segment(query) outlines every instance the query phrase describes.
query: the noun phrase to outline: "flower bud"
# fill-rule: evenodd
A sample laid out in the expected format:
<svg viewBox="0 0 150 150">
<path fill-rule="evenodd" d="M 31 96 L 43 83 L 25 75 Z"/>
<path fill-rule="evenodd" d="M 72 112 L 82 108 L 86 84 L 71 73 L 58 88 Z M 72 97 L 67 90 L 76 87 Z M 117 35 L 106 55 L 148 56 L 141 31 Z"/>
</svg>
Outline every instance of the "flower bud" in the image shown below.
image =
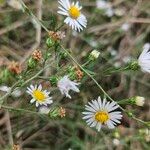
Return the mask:
<svg viewBox="0 0 150 150">
<path fill-rule="evenodd" d="M 115 132 L 114 133 L 114 137 L 116 138 L 120 138 L 120 135 L 118 131 L 117 131 Z"/>
<path fill-rule="evenodd" d="M 59 116 L 59 108 L 54 108 L 50 110 L 49 115 L 51 118 L 55 118 Z"/>
<path fill-rule="evenodd" d="M 52 85 L 56 85 L 58 81 L 58 78 L 55 76 L 53 76 L 49 78 L 50 82 Z"/>
<path fill-rule="evenodd" d="M 143 106 L 145 101 L 145 98 L 144 97 L 136 96 L 134 97 L 133 97 L 129 99 L 128 100 L 129 103 L 132 104 L 139 106 Z"/>
<path fill-rule="evenodd" d="M 143 106 L 145 102 L 145 98 L 144 97 L 136 96 L 135 99 L 135 104 L 138 106 Z"/>
<path fill-rule="evenodd" d="M 32 58 L 36 60 L 37 61 L 43 60 L 42 59 L 42 52 L 39 50 L 35 50 L 32 54 Z"/>
<path fill-rule="evenodd" d="M 132 61 L 134 62 L 130 62 L 128 66 L 129 68 L 130 69 L 134 71 L 138 70 L 140 67 L 138 63 L 138 61 Z"/>
<path fill-rule="evenodd" d="M 96 60 L 99 56 L 100 54 L 101 53 L 96 50 L 94 50 L 90 53 L 89 58 L 92 60 Z"/>
<path fill-rule="evenodd" d="M 127 114 L 129 117 L 133 117 L 133 113 L 131 112 L 127 112 Z"/>
<path fill-rule="evenodd" d="M 18 144 L 14 144 L 12 150 L 20 150 L 20 146 Z"/>
<path fill-rule="evenodd" d="M 65 108 L 61 107 L 59 109 L 59 116 L 62 118 L 66 116 L 66 112 Z"/>
<path fill-rule="evenodd" d="M 60 55 L 62 59 L 63 59 L 67 58 L 68 54 L 65 52 L 60 52 Z"/>
<path fill-rule="evenodd" d="M 78 80 L 80 81 L 83 77 L 84 73 L 78 68 L 76 68 L 76 72 L 75 72 Z"/>
<path fill-rule="evenodd" d="M 10 72 L 14 74 L 18 74 L 17 75 L 21 73 L 22 72 L 22 68 L 20 64 L 17 62 L 13 61 L 9 63 L 7 67 Z"/>
<path fill-rule="evenodd" d="M 54 41 L 58 41 L 63 39 L 64 37 L 65 39 L 65 32 L 58 31 L 54 32 L 56 31 L 49 31 L 49 37 Z"/>
<path fill-rule="evenodd" d="M 28 67 L 33 69 L 34 68 L 37 66 L 37 61 L 31 57 L 28 61 Z"/>
<path fill-rule="evenodd" d="M 48 48 L 49 47 L 50 47 L 54 46 L 55 42 L 55 41 L 50 38 L 47 38 L 46 43 Z"/>
<path fill-rule="evenodd" d="M 49 114 L 50 110 L 51 109 L 46 106 L 40 106 L 39 109 L 39 113 L 44 114 Z"/>
<path fill-rule="evenodd" d="M 0 83 L 4 83 L 8 81 L 8 83 L 12 75 L 10 71 L 8 69 L 4 69 L 0 74 Z"/>
</svg>

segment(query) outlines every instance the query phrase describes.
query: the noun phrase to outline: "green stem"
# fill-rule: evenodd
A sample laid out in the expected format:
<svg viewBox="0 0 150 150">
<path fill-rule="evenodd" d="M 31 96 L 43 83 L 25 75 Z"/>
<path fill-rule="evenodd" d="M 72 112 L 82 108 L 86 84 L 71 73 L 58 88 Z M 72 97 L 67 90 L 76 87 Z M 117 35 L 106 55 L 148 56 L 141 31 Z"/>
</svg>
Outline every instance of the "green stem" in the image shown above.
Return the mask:
<svg viewBox="0 0 150 150">
<path fill-rule="evenodd" d="M 119 102 L 117 103 L 122 105 L 123 104 L 129 104 L 130 100 L 131 99 L 124 99 L 116 102 Z"/>
<path fill-rule="evenodd" d="M 39 76 L 46 68 L 50 67 L 50 65 L 48 65 L 46 66 L 36 74 L 32 77 L 26 81 L 22 84 L 22 88 L 24 86 L 31 81 Z"/>
<path fill-rule="evenodd" d="M 17 111 L 24 112 L 37 115 L 38 113 L 38 115 L 42 115 L 42 114 L 37 112 L 25 109 L 19 108 L 10 107 L 10 106 L 1 105 L 2 108 L 14 111 Z"/>
<path fill-rule="evenodd" d="M 129 69 L 129 66 L 125 66 L 127 67 L 115 68 L 110 68 L 105 71 L 104 70 L 104 74 L 108 74 L 117 73 L 123 71 L 125 71 Z"/>
<path fill-rule="evenodd" d="M 48 78 L 43 76 L 39 76 L 36 78 L 41 79 L 48 81 L 50 79 Z"/>
<path fill-rule="evenodd" d="M 150 122 L 146 122 L 134 116 L 131 117 L 131 118 L 145 125 L 149 128 L 150 128 Z"/>
<path fill-rule="evenodd" d="M 33 18 L 34 18 L 34 19 L 37 23 L 41 25 L 41 26 L 45 31 L 49 33 L 49 30 L 45 27 L 41 21 L 39 21 L 39 20 L 32 12 L 25 4 L 22 0 L 19 0 L 19 1 L 21 4 L 25 13 L 26 13 Z"/>
<path fill-rule="evenodd" d="M 104 90 L 94 78 L 81 66 L 74 58 L 64 47 L 60 45 L 62 48 L 74 62 L 88 75 L 95 83 L 106 96 L 112 101 L 114 101 Z M 24 10 L 27 14 L 35 19 L 42 27 L 45 31 L 49 33 L 49 31 L 38 19 L 32 12 L 32 11 L 29 10 L 27 6 L 26 6 L 22 0 L 19 0 L 24 8 Z M 142 123 L 145 124 L 145 122 L 139 119 L 134 116 L 131 116 L 132 119 L 133 117 L 133 119 Z M 120 110 L 121 109 L 125 112 L 127 113 L 127 111 L 120 106 Z"/>
<path fill-rule="evenodd" d="M 106 97 L 112 101 L 114 101 L 105 91 L 101 86 L 95 79 L 95 78 L 84 69 L 75 59 L 64 47 L 60 45 L 61 47 L 68 55 L 81 69 L 81 70 L 87 74 L 95 83 L 104 94 L 106 96 L 108 96 Z M 124 110 L 120 105 L 120 109 L 124 111 Z"/>
<path fill-rule="evenodd" d="M 90 63 L 92 61 L 90 59 L 81 66 L 84 67 Z"/>
</svg>

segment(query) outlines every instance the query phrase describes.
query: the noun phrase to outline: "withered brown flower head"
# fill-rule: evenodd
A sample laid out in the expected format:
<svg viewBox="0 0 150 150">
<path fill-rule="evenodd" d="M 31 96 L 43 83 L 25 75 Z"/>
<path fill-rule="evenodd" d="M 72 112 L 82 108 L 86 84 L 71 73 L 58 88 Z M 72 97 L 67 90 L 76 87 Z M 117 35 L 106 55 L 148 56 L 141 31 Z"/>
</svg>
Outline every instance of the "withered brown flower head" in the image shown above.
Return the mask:
<svg viewBox="0 0 150 150">
<path fill-rule="evenodd" d="M 62 118 L 66 116 L 66 112 L 65 108 L 61 107 L 60 106 L 59 113 L 60 117 Z"/>
<path fill-rule="evenodd" d="M 13 148 L 12 150 L 20 150 L 20 146 L 15 144 L 14 143 Z"/>
<path fill-rule="evenodd" d="M 22 70 L 21 65 L 17 62 L 13 61 L 9 63 L 8 66 L 8 70 L 13 73 L 18 74 L 20 74 Z"/>
<path fill-rule="evenodd" d="M 84 73 L 78 68 L 76 68 L 76 72 L 77 78 L 79 81 L 83 78 Z"/>
<path fill-rule="evenodd" d="M 42 52 L 39 50 L 35 50 L 32 54 L 32 58 L 38 61 L 40 61 L 42 58 Z"/>
<path fill-rule="evenodd" d="M 50 31 L 49 33 L 50 39 L 51 37 L 54 41 L 61 40 L 65 37 L 65 32 L 57 31 L 58 32 Z"/>
</svg>

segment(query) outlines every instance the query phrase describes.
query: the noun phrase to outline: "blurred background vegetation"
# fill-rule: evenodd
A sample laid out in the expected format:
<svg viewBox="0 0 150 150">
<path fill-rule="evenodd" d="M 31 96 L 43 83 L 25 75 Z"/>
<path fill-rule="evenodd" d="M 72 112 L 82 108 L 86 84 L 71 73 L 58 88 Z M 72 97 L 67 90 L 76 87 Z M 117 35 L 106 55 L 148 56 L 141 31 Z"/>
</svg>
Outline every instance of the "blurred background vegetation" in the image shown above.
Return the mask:
<svg viewBox="0 0 150 150">
<path fill-rule="evenodd" d="M 127 72 L 115 73 L 112 75 L 105 74 L 104 71 L 109 67 L 116 67 L 124 65 L 132 60 L 137 59 L 143 48 L 143 44 L 150 42 L 150 0 L 109 0 L 109 7 L 104 8 L 103 4 L 93 0 L 79 0 L 83 7 L 83 11 L 88 20 L 88 25 L 86 29 L 79 34 L 73 31 L 66 25 L 61 30 L 66 32 L 66 38 L 63 39 L 63 44 L 65 48 L 70 48 L 74 57 L 82 64 L 86 61 L 89 53 L 95 48 L 102 53 L 100 57 L 96 62 L 88 64 L 88 68 L 95 73 L 95 78 L 115 101 L 138 95 L 147 98 L 144 107 L 130 106 L 126 106 L 126 109 L 131 110 L 135 113 L 137 117 L 145 121 L 150 121 L 150 91 L 150 76 L 141 72 Z M 0 150 L 10 150 L 10 145 L 15 144 L 15 150 L 72 150 L 130 150 L 146 150 L 150 149 L 150 134 L 147 128 L 143 125 L 130 119 L 124 114 L 122 122 L 115 130 L 104 129 L 99 133 L 94 129 L 89 128 L 82 119 L 82 112 L 86 103 L 90 100 L 97 98 L 100 94 L 103 98 L 103 95 L 89 77 L 84 79 L 80 88 L 81 92 L 72 96 L 72 100 L 62 97 L 58 91 L 53 97 L 54 101 L 66 109 L 66 118 L 53 118 L 53 119 L 22 111 L 17 111 L 17 108 L 21 108 L 36 111 L 35 107 L 29 104 L 30 97 L 25 94 L 25 87 L 18 96 L 10 96 L 3 104 L 7 106 L 11 106 L 16 109 L 10 111 L 2 108 L 0 111 Z M 0 0 L 0 73 L 5 67 L 5 65 L 12 61 L 16 61 L 24 65 L 26 61 L 35 49 L 46 50 L 46 43 L 47 33 L 37 24 L 33 18 L 22 12 L 21 7 L 15 0 Z M 25 3 L 32 11 L 43 23 L 49 30 L 54 30 L 54 28 L 60 24 L 63 18 L 57 14 L 58 6 L 57 0 L 24 0 Z M 33 83 L 40 83 L 51 91 L 50 82 L 39 81 L 33 81 Z M 15 79 L 11 79 L 1 85 L 11 86 Z M 68 64 L 72 65 L 72 61 L 68 61 Z M 1 96 L 5 93 L 0 92 Z M 45 74 L 50 71 L 46 70 Z"/>
</svg>

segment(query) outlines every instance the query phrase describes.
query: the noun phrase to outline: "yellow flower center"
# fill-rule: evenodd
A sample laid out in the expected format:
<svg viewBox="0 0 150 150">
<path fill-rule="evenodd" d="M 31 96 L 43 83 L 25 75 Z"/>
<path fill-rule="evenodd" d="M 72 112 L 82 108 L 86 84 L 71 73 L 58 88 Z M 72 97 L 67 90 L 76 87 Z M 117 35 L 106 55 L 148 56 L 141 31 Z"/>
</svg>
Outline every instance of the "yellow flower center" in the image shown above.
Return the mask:
<svg viewBox="0 0 150 150">
<path fill-rule="evenodd" d="M 104 123 L 109 119 L 109 114 L 107 112 L 103 111 L 100 111 L 96 113 L 95 116 L 96 121 L 97 121 L 103 124 Z"/>
<path fill-rule="evenodd" d="M 38 90 L 35 90 L 33 93 L 34 98 L 38 101 L 42 102 L 45 101 L 46 96 L 45 95 L 42 91 Z"/>
<path fill-rule="evenodd" d="M 71 6 L 69 10 L 69 12 L 70 16 L 74 19 L 77 19 L 80 15 L 80 10 L 75 6 Z"/>
</svg>

